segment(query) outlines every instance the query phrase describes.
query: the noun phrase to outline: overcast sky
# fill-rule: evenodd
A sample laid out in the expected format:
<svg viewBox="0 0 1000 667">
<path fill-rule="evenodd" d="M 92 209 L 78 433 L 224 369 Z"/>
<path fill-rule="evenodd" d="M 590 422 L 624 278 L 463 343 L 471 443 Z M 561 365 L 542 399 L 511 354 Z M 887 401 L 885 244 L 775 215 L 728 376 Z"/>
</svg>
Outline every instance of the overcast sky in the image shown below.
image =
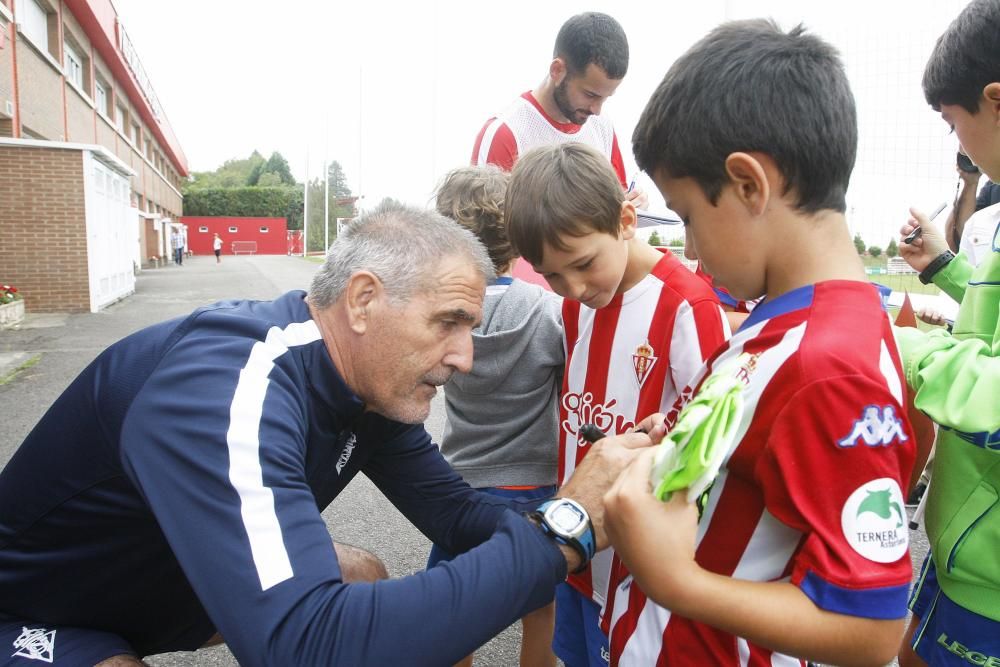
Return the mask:
<svg viewBox="0 0 1000 667">
<path fill-rule="evenodd" d="M 387 195 L 416 204 L 427 204 L 437 181 L 449 169 L 468 162 L 475 136 L 485 120 L 545 77 L 557 31 L 566 17 L 584 10 L 606 11 L 622 22 L 631 46 L 630 72 L 603 111 L 615 121 L 630 177 L 635 171 L 628 140 L 646 100 L 674 59 L 721 20 L 771 15 L 786 29 L 801 21 L 842 50 L 858 103 L 861 135 L 858 166 L 851 188 L 852 226 L 879 241 L 899 225 L 909 204 L 930 208 L 953 194 L 955 140 L 923 100 L 919 78 L 934 41 L 965 4 L 964 0 L 796 0 L 701 0 L 697 2 L 622 3 L 608 1 L 555 3 L 521 0 L 483 3 L 472 0 L 320 2 L 301 0 L 172 0 L 169 4 L 142 0 L 113 0 L 193 170 L 212 170 L 228 159 L 246 157 L 254 148 L 266 156 L 280 150 L 298 179 L 313 177 L 320 174 L 324 157 L 340 161 L 352 189 L 370 206 Z M 662 207 L 662 200 L 654 196 L 652 208 Z"/>
</svg>

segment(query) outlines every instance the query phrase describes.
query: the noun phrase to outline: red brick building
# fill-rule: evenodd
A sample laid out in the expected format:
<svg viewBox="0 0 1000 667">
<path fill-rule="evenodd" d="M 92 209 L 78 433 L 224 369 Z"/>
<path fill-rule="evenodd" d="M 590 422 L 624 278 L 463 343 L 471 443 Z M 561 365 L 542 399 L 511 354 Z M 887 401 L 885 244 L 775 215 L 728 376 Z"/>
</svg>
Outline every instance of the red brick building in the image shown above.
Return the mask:
<svg viewBox="0 0 1000 667">
<path fill-rule="evenodd" d="M 180 216 L 182 204 L 180 181 L 188 175 L 187 162 L 130 40 L 110 0 L 0 0 L 0 281 L 18 286 L 30 312 L 94 311 L 133 292 L 135 269 L 146 265 L 151 257 L 169 255 L 169 221 Z"/>
</svg>

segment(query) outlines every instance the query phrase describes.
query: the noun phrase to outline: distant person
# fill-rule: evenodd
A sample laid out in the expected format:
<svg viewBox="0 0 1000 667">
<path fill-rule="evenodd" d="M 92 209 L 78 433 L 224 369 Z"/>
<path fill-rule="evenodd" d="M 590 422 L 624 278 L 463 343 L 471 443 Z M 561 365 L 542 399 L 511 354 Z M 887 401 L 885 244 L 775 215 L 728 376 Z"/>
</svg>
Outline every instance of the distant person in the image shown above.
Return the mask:
<svg viewBox="0 0 1000 667">
<path fill-rule="evenodd" d="M 616 91 L 626 74 L 629 62 L 629 48 L 627 38 L 621 25 L 608 14 L 587 12 L 572 17 L 565 22 L 558 33 L 546 76 L 536 89 L 524 93 L 504 112 L 488 120 L 476 138 L 472 158 L 472 165 L 495 164 L 508 171 L 513 168 L 519 156 L 536 147 L 569 142 L 581 142 L 596 149 L 609 160 L 622 187 L 628 190 L 626 198 L 640 208 L 646 208 L 648 200 L 646 194 L 626 180 L 624 163 L 612 122 L 600 115 L 604 104 Z"/>
<path fill-rule="evenodd" d="M 455 373 L 444 386 L 447 417 L 440 449 L 446 459 L 468 484 L 483 492 L 508 498 L 547 499 L 556 492 L 558 439 L 558 400 L 565 358 L 560 311 L 561 299 L 543 288 L 512 277 L 511 270 L 517 255 L 508 239 L 503 213 L 509 175 L 494 165 L 462 168 L 450 172 L 438 189 L 435 208 L 475 234 L 486 247 L 497 276 L 486 288 L 481 324 L 473 331 L 473 368 L 467 373 Z M 553 666 L 557 663 L 551 647 L 555 612 L 554 605 L 548 605 L 522 618 L 521 666 Z M 453 556 L 434 545 L 427 567 Z M 464 664 L 472 665 L 471 655 Z"/>
<path fill-rule="evenodd" d="M 977 267 L 964 251 L 954 256 L 941 232 L 923 214 L 911 209 L 913 218 L 899 230 L 905 237 L 919 224 L 924 230 L 914 244 L 900 244 L 901 255 L 925 283 L 932 283 L 961 304 L 950 334 L 942 329 L 926 332 L 904 327 L 896 332 L 915 406 L 939 425 L 931 481 L 927 490 L 925 525 L 931 550 L 914 587 L 910 605 L 913 615 L 899 659 L 900 665 L 965 665 L 979 661 L 985 664 L 1000 658 L 1000 569 L 997 558 L 1000 515 L 997 504 L 1000 487 L 1000 299 L 1000 228 L 983 233 L 990 243 Z M 937 40 L 921 81 L 926 100 L 958 137 L 962 151 L 994 182 L 1000 177 L 1000 0 L 972 0 Z"/>
<path fill-rule="evenodd" d="M 221 263 L 221 253 L 223 246 L 223 242 L 219 234 L 215 232 L 213 240 L 213 249 L 217 262 L 217 263 Z"/>
<path fill-rule="evenodd" d="M 664 503 L 650 493 L 654 449 L 640 454 L 606 497 L 613 545 L 623 562 L 604 621 L 610 626 L 612 665 L 802 665 L 806 660 L 827 664 L 883 665 L 891 661 L 902 633 L 911 568 L 903 493 L 915 461 L 914 437 L 906 416 L 902 373 L 889 318 L 856 253 L 845 219 L 846 194 L 857 151 L 856 107 L 842 63 L 832 47 L 800 26 L 785 32 L 769 20 L 724 22 L 674 62 L 642 112 L 632 139 L 636 159 L 687 226 L 697 257 L 736 300 L 765 297 L 727 344 L 713 353 L 692 384 L 696 398 L 707 376 L 718 374 L 744 406 L 731 440 L 707 457 L 722 464 L 706 494 L 690 504 L 686 488 Z M 700 450 L 687 454 L 696 465 L 707 456 Z M 670 612 L 650 614 L 653 600 Z"/>
<path fill-rule="evenodd" d="M 481 320 L 484 290 L 493 270 L 486 252 L 471 233 L 436 213 L 396 206 L 379 208 L 343 229 L 308 292 L 292 291 L 272 301 L 225 301 L 136 332 L 102 352 L 52 405 L 0 473 L 0 645 L 8 647 L 0 664 L 25 664 L 21 657 L 66 665 L 138 665 L 142 656 L 225 641 L 240 665 L 439 666 L 454 663 L 525 614 L 551 602 L 555 587 L 605 545 L 601 497 L 620 470 L 650 438 L 636 434 L 599 443 L 542 517 L 538 501 L 519 503 L 475 492 L 448 465 L 422 425 L 438 386 L 472 367 L 472 330 Z M 460 556 L 427 571 L 390 581 L 374 557 L 343 558 L 320 513 L 361 472 L 430 540 Z M 368 521 L 368 508 L 356 507 L 358 521 Z"/>
<path fill-rule="evenodd" d="M 957 159 L 958 163 L 956 167 L 961 183 L 961 188 L 946 222 L 944 229 L 947 242 L 951 251 L 957 253 L 966 223 L 972 214 L 1000 202 L 1000 185 L 989 180 L 979 189 L 982 172 L 967 156 L 959 151 Z"/>
<path fill-rule="evenodd" d="M 183 261 L 185 243 L 183 234 L 179 228 L 174 228 L 171 234 L 171 241 L 175 264 L 182 265 Z"/>
<path fill-rule="evenodd" d="M 683 395 L 706 357 L 724 342 L 728 329 L 716 296 L 708 284 L 688 270 L 671 252 L 653 247 L 636 235 L 637 222 L 635 205 L 626 200 L 612 169 L 600 153 L 584 144 L 568 143 L 532 149 L 514 167 L 505 205 L 505 217 L 513 246 L 563 299 L 563 319 L 567 356 L 560 408 L 559 481 L 569 479 L 592 446 L 580 428 L 590 422 L 609 435 L 628 433 L 647 415 L 668 410 Z M 555 654 L 568 666 L 605 665 L 610 647 L 598 621 L 615 565 L 615 554 L 609 550 L 599 553 L 585 570 L 573 573 L 556 594 Z"/>
</svg>

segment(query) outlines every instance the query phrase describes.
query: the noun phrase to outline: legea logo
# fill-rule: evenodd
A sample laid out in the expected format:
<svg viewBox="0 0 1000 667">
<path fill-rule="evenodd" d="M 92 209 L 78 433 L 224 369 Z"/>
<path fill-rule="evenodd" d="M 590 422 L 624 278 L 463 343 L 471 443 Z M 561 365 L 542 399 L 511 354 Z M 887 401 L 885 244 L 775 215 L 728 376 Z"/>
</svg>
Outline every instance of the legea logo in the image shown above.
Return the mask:
<svg viewBox="0 0 1000 667">
<path fill-rule="evenodd" d="M 866 483 L 853 492 L 842 509 L 842 528 L 846 540 L 857 553 L 874 562 L 885 563 L 895 562 L 906 553 L 909 536 L 905 518 L 903 497 L 897 482 L 891 478 L 881 478 Z"/>
</svg>

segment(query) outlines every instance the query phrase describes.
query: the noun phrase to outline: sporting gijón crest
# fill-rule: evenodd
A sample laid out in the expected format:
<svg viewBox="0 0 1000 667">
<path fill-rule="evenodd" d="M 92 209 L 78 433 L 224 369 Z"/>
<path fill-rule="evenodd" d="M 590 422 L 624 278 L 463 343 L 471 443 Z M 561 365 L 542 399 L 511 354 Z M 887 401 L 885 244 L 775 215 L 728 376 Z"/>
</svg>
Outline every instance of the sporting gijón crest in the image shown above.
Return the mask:
<svg viewBox="0 0 1000 667">
<path fill-rule="evenodd" d="M 632 356 L 633 367 L 638 385 L 641 388 L 653 367 L 658 359 L 653 348 L 649 343 L 647 339 L 644 343 L 638 346 Z"/>
</svg>

